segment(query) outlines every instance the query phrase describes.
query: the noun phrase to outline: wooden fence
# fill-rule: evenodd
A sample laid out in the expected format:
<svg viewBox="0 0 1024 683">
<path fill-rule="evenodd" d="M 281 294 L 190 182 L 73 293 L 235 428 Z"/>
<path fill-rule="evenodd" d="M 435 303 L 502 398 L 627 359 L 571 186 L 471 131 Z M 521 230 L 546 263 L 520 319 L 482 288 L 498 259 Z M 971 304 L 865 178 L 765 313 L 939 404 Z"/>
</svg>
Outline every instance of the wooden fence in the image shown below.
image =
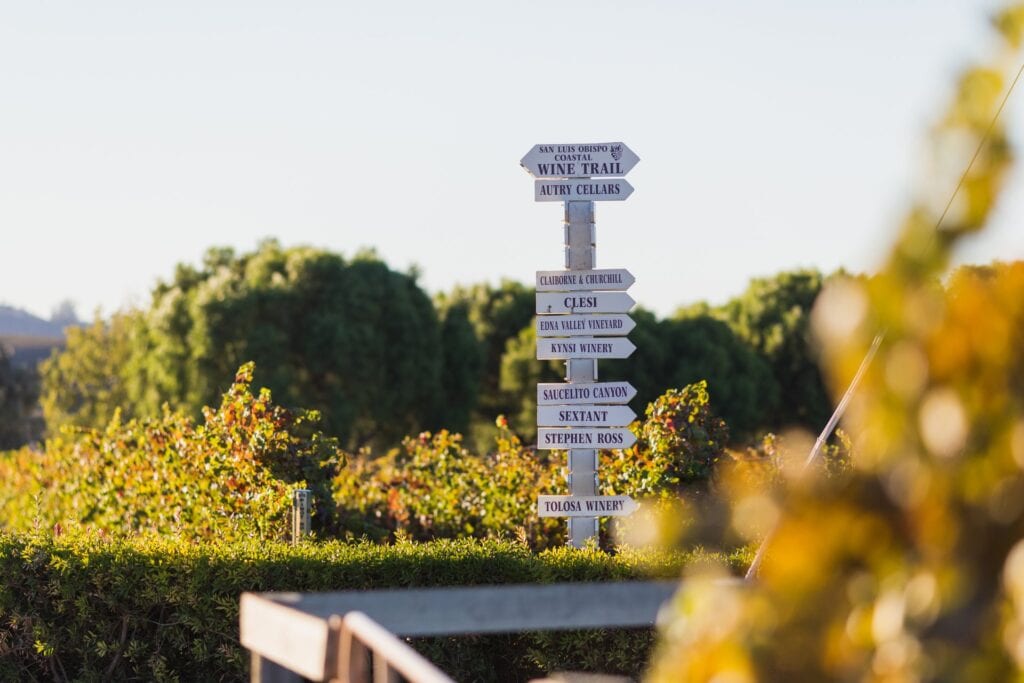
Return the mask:
<svg viewBox="0 0 1024 683">
<path fill-rule="evenodd" d="M 252 682 L 281 683 L 302 680 L 354 683 L 365 681 L 372 672 L 374 683 L 394 683 L 399 675 L 414 683 L 446 683 L 452 680 L 407 645 L 401 637 L 437 636 L 555 630 L 652 627 L 662 606 L 679 587 L 679 582 L 644 582 L 582 583 L 361 591 L 310 594 L 288 593 L 244 593 L 240 605 L 240 632 L 242 644 L 252 652 Z"/>
</svg>

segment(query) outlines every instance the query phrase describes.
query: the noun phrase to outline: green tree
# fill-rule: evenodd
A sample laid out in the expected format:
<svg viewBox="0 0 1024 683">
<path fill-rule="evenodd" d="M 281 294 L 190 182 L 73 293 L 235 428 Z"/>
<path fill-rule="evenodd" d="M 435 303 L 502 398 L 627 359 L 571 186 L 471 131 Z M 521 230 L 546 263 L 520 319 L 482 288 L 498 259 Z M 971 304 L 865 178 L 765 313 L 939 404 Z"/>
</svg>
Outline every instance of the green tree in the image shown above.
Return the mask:
<svg viewBox="0 0 1024 683">
<path fill-rule="evenodd" d="M 778 386 L 779 395 L 786 399 L 775 403 L 775 410 L 769 414 L 767 426 L 771 428 L 800 425 L 816 431 L 824 425 L 832 412 L 832 405 L 822 379 L 810 340 L 810 312 L 825 280 L 818 271 L 812 269 L 783 272 L 770 277 L 752 279 L 744 293 L 714 312 L 731 326 L 739 337 L 757 351 L 770 367 Z"/>
<path fill-rule="evenodd" d="M 28 442 L 33 438 L 35 430 L 32 413 L 36 404 L 38 392 L 37 382 L 31 371 L 14 365 L 4 347 L 0 343 L 0 450 L 16 448 Z"/>
<path fill-rule="evenodd" d="M 372 253 L 361 253 L 349 262 L 335 254 L 307 247 L 284 249 L 275 241 L 267 241 L 254 252 L 237 256 L 227 249 L 210 250 L 200 271 L 180 270 L 176 280 L 156 290 L 149 318 L 152 350 L 144 371 L 161 391 L 143 404 L 151 414 L 158 407 L 153 399 L 168 400 L 195 413 L 204 405 L 212 405 L 240 362 L 256 361 L 257 379 L 288 405 L 307 405 L 322 410 L 326 431 L 340 436 L 351 446 L 389 442 L 430 424 L 440 398 L 440 331 L 433 305 L 411 276 L 392 271 Z"/>
<path fill-rule="evenodd" d="M 446 316 L 446 311 L 454 307 L 464 307 L 479 344 L 479 363 L 477 395 L 471 417 L 472 444 L 479 449 L 487 448 L 494 440 L 494 420 L 499 415 L 515 415 L 520 409 L 521 395 L 503 389 L 501 380 L 503 360 L 507 346 L 534 317 L 535 309 L 534 290 L 516 282 L 504 280 L 496 287 L 483 283 L 456 287 L 451 292 L 438 295 L 435 303 L 442 316 Z"/>
<path fill-rule="evenodd" d="M 564 361 L 554 360 L 537 360 L 535 327 L 532 322 L 520 330 L 519 334 L 514 338 L 509 340 L 501 360 L 500 388 L 505 395 L 514 399 L 509 411 L 515 431 L 523 436 L 523 440 L 528 443 L 533 442 L 536 436 L 536 385 L 540 382 L 556 382 L 564 379 L 565 373 Z"/>
<path fill-rule="evenodd" d="M 469 317 L 468 305 L 460 303 L 448 307 L 441 312 L 442 318 L 440 331 L 442 356 L 441 387 L 442 394 L 438 403 L 439 411 L 432 422 L 456 433 L 468 430 L 471 413 L 475 407 L 480 389 L 480 379 L 483 363 L 483 348 L 477 338 Z"/>
<path fill-rule="evenodd" d="M 165 402 L 198 418 L 203 406 L 216 405 L 239 365 L 253 360 L 258 366 L 256 382 L 271 389 L 282 404 L 307 406 L 322 412 L 324 431 L 342 438 L 351 447 L 374 443 L 388 446 L 408 433 L 437 426 L 433 421 L 449 415 L 442 378 L 441 329 L 432 303 L 411 275 L 392 271 L 372 253 L 361 253 L 351 259 L 310 247 L 283 248 L 277 241 L 265 241 L 253 252 L 238 254 L 227 248 L 209 249 L 200 266 L 178 265 L 172 278 L 154 288 L 150 309 L 126 317 L 138 321 L 127 338 L 98 322 L 51 362 L 46 385 L 53 420 L 93 426 L 104 425 L 114 405 L 124 405 L 131 416 L 158 417 Z M 84 358 L 89 371 L 82 375 L 78 368 Z M 65 378 L 82 379 L 66 386 Z"/>
<path fill-rule="evenodd" d="M 706 379 L 708 390 L 714 398 L 717 413 L 728 423 L 734 438 L 746 437 L 766 428 L 775 415 L 779 404 L 780 391 L 769 364 L 741 340 L 726 324 L 707 315 L 694 316 L 665 322 L 669 362 L 664 378 L 666 388 L 681 387 Z"/>
<path fill-rule="evenodd" d="M 91 325 L 67 327 L 66 347 L 62 350 L 56 350 L 40 365 L 41 385 L 40 401 L 48 430 L 53 433 L 62 425 L 97 427 L 108 423 L 119 407 L 127 418 L 134 413 L 128 387 L 129 369 L 132 363 L 135 340 L 141 332 L 141 315 L 138 311 L 113 314 L 109 321 L 104 321 L 97 315 Z"/>
</svg>

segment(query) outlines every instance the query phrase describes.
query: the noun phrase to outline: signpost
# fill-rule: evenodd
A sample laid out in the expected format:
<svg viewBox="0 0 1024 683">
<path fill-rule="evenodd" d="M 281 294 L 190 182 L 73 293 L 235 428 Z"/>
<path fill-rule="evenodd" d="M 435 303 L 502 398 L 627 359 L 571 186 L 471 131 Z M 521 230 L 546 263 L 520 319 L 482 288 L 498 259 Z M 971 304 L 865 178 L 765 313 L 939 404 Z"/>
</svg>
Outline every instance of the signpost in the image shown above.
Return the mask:
<svg viewBox="0 0 1024 683">
<path fill-rule="evenodd" d="M 625 336 L 636 325 L 627 314 L 636 302 L 625 292 L 635 280 L 626 269 L 595 269 L 594 201 L 624 201 L 634 190 L 623 178 L 640 159 L 622 142 L 606 143 L 535 145 L 520 162 L 534 178 L 535 201 L 564 201 L 565 271 L 536 271 L 537 359 L 566 359 L 566 384 L 541 383 L 537 386 L 538 449 L 567 449 L 569 496 L 539 496 L 539 515 L 568 517 L 569 544 L 578 548 L 598 539 L 599 517 L 628 515 L 636 509 L 636 503 L 627 496 L 598 496 L 597 449 L 625 449 L 637 442 L 634 434 L 626 427 L 636 416 L 626 404 L 637 394 L 629 382 L 597 382 L 597 359 L 628 357 L 636 348 Z"/>
</svg>

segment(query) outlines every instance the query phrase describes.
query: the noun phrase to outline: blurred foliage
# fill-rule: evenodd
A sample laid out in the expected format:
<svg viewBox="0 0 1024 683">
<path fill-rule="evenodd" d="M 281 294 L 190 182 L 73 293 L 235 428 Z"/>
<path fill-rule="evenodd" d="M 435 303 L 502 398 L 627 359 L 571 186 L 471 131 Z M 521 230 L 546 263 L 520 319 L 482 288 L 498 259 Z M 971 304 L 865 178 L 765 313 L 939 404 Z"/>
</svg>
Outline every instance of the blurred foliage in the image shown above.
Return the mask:
<svg viewBox="0 0 1024 683">
<path fill-rule="evenodd" d="M 4 528 L 21 530 L 79 523 L 116 535 L 143 533 L 172 534 L 180 538 L 205 540 L 248 537 L 283 538 L 288 531 L 293 489 L 310 488 L 321 503 L 315 520 L 321 528 L 331 529 L 330 479 L 345 460 L 334 439 L 323 436 L 317 429 L 319 417 L 315 412 L 289 411 L 273 404 L 268 389 L 254 396 L 250 390 L 253 368 L 249 363 L 238 370 L 235 381 L 216 410 L 205 408 L 203 425 L 166 408 L 159 418 L 134 418 L 124 422 L 117 412 L 104 429 L 67 428 L 62 436 L 49 440 L 43 453 L 25 449 L 0 455 L 0 519 Z"/>
<path fill-rule="evenodd" d="M 732 480 L 735 527 L 752 518 L 767 519 L 774 528 L 757 581 L 744 587 L 715 581 L 712 572 L 690 578 L 674 601 L 649 679 L 655 681 L 1007 681 L 1024 679 L 1024 421 L 1024 262 L 956 271 L 943 288 L 939 283 L 958 239 L 981 229 L 1005 180 L 1011 156 L 1003 125 L 989 127 L 1009 82 L 1002 69 L 1020 59 L 1008 50 L 987 66 L 969 69 L 960 79 L 950 109 L 934 131 L 936 177 L 910 211 L 880 273 L 865 281 L 837 279 L 822 292 L 813 314 L 815 333 L 820 337 L 828 380 L 837 394 L 848 386 L 877 334 L 883 341 L 850 405 L 845 424 L 854 444 L 851 466 L 845 476 L 828 478 L 786 467 L 778 495 Z M 1019 6 L 995 20 L 1009 47 L 1018 45 L 1024 24 L 1024 6 Z M 976 148 L 981 149 L 946 214 L 946 203 Z"/>
</svg>

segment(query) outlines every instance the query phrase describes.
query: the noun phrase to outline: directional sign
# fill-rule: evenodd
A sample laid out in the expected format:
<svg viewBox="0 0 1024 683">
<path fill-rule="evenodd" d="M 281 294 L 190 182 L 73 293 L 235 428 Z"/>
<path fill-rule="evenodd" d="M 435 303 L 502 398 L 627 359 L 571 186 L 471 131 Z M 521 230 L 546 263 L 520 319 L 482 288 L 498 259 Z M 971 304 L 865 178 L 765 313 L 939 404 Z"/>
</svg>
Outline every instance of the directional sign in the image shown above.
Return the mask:
<svg viewBox="0 0 1024 683">
<path fill-rule="evenodd" d="M 638 508 L 638 503 L 628 496 L 574 496 L 540 495 L 538 499 L 538 513 L 540 517 L 584 517 L 627 516 L 631 514 Z"/>
<path fill-rule="evenodd" d="M 581 179 L 555 180 L 537 179 L 535 183 L 535 201 L 623 201 L 633 192 L 634 188 L 624 179 Z"/>
<path fill-rule="evenodd" d="M 537 429 L 537 448 L 542 449 L 619 449 L 631 447 L 636 441 L 635 435 L 627 428 L 542 428 Z"/>
<path fill-rule="evenodd" d="M 635 327 L 635 323 L 628 315 L 622 314 L 603 315 L 599 314 L 575 314 L 577 315 L 537 316 L 535 327 L 537 337 L 552 336 L 589 336 L 593 335 L 610 336 L 625 336 Z"/>
<path fill-rule="evenodd" d="M 636 280 L 627 269 L 596 269 L 577 271 L 566 270 L 546 271 L 536 271 L 536 290 L 541 292 L 548 291 L 607 290 L 627 290 Z"/>
<path fill-rule="evenodd" d="M 627 403 L 636 396 L 637 391 L 629 382 L 599 382 L 593 383 L 570 384 L 566 383 L 541 383 L 537 385 L 537 405 L 621 404 Z"/>
<path fill-rule="evenodd" d="M 589 337 L 575 337 L 573 338 L 541 338 L 537 340 L 537 349 L 536 358 L 540 360 L 584 358 L 593 359 L 619 359 L 629 357 L 637 347 L 625 337 L 614 337 L 597 338 Z"/>
<path fill-rule="evenodd" d="M 635 301 L 626 292 L 579 291 L 571 293 L 543 292 L 536 294 L 536 314 L 597 313 L 626 313 L 635 305 Z"/>
<path fill-rule="evenodd" d="M 576 426 L 591 427 L 617 427 L 629 425 L 637 415 L 627 406 L 575 405 L 577 406 L 537 406 L 537 426 L 559 426 L 572 427 Z"/>
<path fill-rule="evenodd" d="M 639 157 L 622 142 L 590 144 L 537 144 L 523 158 L 520 163 L 533 176 L 539 178 L 565 178 L 611 176 L 617 177 L 626 175 L 639 161 Z"/>
</svg>

